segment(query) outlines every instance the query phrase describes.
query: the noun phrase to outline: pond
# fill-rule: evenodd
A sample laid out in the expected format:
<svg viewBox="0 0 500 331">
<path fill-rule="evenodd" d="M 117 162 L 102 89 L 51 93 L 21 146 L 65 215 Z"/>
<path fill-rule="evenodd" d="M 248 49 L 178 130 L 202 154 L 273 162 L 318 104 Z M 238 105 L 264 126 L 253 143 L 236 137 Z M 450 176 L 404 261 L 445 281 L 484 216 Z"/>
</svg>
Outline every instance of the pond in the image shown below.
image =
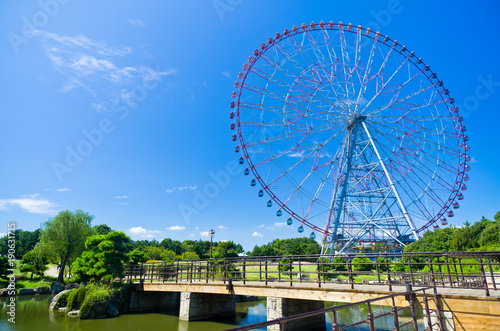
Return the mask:
<svg viewBox="0 0 500 331">
<path fill-rule="evenodd" d="M 124 314 L 116 318 L 92 320 L 81 320 L 77 318 L 72 318 L 63 313 L 48 311 L 53 295 L 38 295 L 36 296 L 19 296 L 16 302 L 15 324 L 9 322 L 8 308 L 9 298 L 0 298 L 0 330 L 45 331 L 70 330 L 74 331 L 129 330 L 147 331 L 151 330 L 184 331 L 210 331 L 223 330 L 228 328 L 266 321 L 266 299 L 253 302 L 243 302 L 235 304 L 237 313 L 234 317 L 216 319 L 208 321 L 195 321 L 191 322 L 179 321 L 176 309 L 137 314 Z M 366 306 L 359 306 L 343 310 L 337 315 L 339 322 L 343 325 L 350 324 L 366 318 Z M 380 330 L 385 330 L 393 328 L 391 316 L 377 320 L 375 326 Z M 409 321 L 410 317 L 409 312 L 405 311 L 400 316 L 400 323 Z M 389 311 L 390 307 L 373 306 L 376 313 Z M 331 330 L 332 314 L 328 313 L 326 318 L 327 324 L 326 330 Z M 335 303 L 327 302 L 324 307 L 330 307 Z M 369 330 L 366 328 L 356 328 L 356 330 Z"/>
</svg>

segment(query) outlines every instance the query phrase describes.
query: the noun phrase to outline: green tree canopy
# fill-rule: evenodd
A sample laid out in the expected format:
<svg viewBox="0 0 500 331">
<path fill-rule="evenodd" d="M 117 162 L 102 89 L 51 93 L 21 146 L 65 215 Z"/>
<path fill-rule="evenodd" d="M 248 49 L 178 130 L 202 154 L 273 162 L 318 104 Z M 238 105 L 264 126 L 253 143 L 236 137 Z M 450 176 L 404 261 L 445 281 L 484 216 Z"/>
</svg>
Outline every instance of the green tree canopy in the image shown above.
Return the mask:
<svg viewBox="0 0 500 331">
<path fill-rule="evenodd" d="M 124 264 L 130 260 L 127 254 L 127 245 L 131 239 L 122 232 L 116 231 L 112 231 L 105 235 L 94 235 L 88 238 L 85 244 L 86 248 L 81 257 L 75 261 L 73 270 L 75 275 L 73 280 L 77 282 L 83 281 L 104 282 L 109 283 L 115 278 L 123 278 L 124 268 Z"/>
<path fill-rule="evenodd" d="M 85 248 L 85 242 L 88 236 L 92 234 L 91 223 L 93 217 L 87 213 L 80 210 L 73 212 L 67 210 L 63 210 L 53 218 L 48 220 L 44 225 L 41 235 L 41 245 L 53 255 L 57 256 L 61 262 L 59 274 L 57 280 L 62 283 L 64 274 L 65 265 L 78 257 L 82 253 Z"/>
<path fill-rule="evenodd" d="M 32 250 L 23 255 L 21 262 L 20 272 L 31 272 L 31 280 L 34 274 L 41 276 L 43 276 L 44 272 L 49 269 L 46 266 L 48 262 L 47 259 L 39 247 L 34 247 L 36 248 Z"/>
</svg>

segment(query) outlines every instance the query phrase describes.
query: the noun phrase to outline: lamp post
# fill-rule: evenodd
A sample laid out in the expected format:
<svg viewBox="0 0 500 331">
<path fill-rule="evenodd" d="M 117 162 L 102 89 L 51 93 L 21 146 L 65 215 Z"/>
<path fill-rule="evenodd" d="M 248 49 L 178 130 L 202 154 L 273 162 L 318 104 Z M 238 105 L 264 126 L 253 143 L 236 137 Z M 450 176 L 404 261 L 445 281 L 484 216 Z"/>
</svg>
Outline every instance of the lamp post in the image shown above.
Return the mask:
<svg viewBox="0 0 500 331">
<path fill-rule="evenodd" d="M 210 245 L 210 258 L 212 258 L 212 251 L 213 237 L 215 236 L 215 232 L 212 228 L 209 232 L 210 240 L 211 238 Z"/>
</svg>

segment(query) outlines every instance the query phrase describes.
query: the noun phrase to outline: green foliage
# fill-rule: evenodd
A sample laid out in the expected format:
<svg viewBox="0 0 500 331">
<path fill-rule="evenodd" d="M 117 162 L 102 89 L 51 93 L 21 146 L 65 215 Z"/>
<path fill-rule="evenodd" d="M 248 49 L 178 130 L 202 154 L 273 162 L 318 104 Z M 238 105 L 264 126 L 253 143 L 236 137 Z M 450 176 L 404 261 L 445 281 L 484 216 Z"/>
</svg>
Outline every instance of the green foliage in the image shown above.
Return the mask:
<svg viewBox="0 0 500 331">
<path fill-rule="evenodd" d="M 80 286 L 79 288 L 71 291 L 68 297 L 67 302 L 68 311 L 78 310 L 84 301 L 85 297 L 87 293 L 88 289 L 86 286 Z"/>
<path fill-rule="evenodd" d="M 390 270 L 393 272 L 405 272 L 409 271 L 408 265 L 403 261 L 399 261 L 395 263 L 394 262 L 391 266 L 390 264 Z"/>
<path fill-rule="evenodd" d="M 352 261 L 352 269 L 358 271 L 369 271 L 374 270 L 375 266 L 372 260 L 368 258 L 364 255 L 357 255 Z"/>
<path fill-rule="evenodd" d="M 86 296 L 81 306 L 79 314 L 80 318 L 83 319 L 95 318 L 104 313 L 109 302 L 111 297 L 110 291 L 105 289 L 92 289 Z"/>
<path fill-rule="evenodd" d="M 45 265 L 48 263 L 47 259 L 40 250 L 35 248 L 27 253 L 22 257 L 20 271 L 23 272 L 31 272 L 31 280 L 34 274 L 41 276 L 43 276 L 44 272 L 49 268 Z"/>
<path fill-rule="evenodd" d="M 187 251 L 183 253 L 182 253 L 180 257 L 180 260 L 198 260 L 199 258 L 199 257 L 196 253 Z"/>
<path fill-rule="evenodd" d="M 34 248 L 36 244 L 40 241 L 40 229 L 31 232 L 18 229 L 13 232 L 16 243 L 16 254 L 15 254 L 17 258 L 24 256 L 28 252 Z M 9 247 L 8 246 L 8 235 L 6 235 L 0 239 L 0 253 L 2 256 L 7 255 Z"/>
<path fill-rule="evenodd" d="M 10 267 L 8 258 L 6 256 L 2 256 L 1 258 L 0 256 L 0 278 L 6 278 L 9 273 L 10 273 L 8 269 L 12 268 Z"/>
<path fill-rule="evenodd" d="M 266 256 L 289 255 L 300 255 L 319 254 L 321 251 L 321 247 L 315 240 L 308 238 L 300 237 L 302 238 L 284 239 L 276 239 L 269 243 L 261 246 L 255 246 L 251 253 L 248 255 L 253 256 Z"/>
<path fill-rule="evenodd" d="M 292 263 L 294 262 L 289 260 L 291 259 L 285 258 L 284 258 L 280 260 L 279 265 L 279 270 L 282 271 L 288 271 L 293 269 L 293 267 L 290 267 L 290 263 Z"/>
<path fill-rule="evenodd" d="M 68 298 L 73 291 L 74 293 L 74 290 L 66 292 L 65 292 L 60 295 L 57 302 L 56 303 L 55 307 L 56 309 L 58 308 L 67 307 L 68 303 L 67 305 Z"/>
<path fill-rule="evenodd" d="M 96 234 L 105 235 L 112 231 L 112 229 L 108 226 L 105 224 L 99 224 L 101 225 L 96 225 L 92 228 L 96 231 Z"/>
<path fill-rule="evenodd" d="M 386 261 L 385 258 L 381 257 L 377 257 L 378 266 L 379 272 L 385 272 L 387 269 L 386 265 Z M 389 261 L 388 261 L 389 263 L 391 262 Z"/>
<path fill-rule="evenodd" d="M 426 232 L 420 239 L 404 248 L 404 252 L 432 252 L 455 251 L 490 250 L 496 250 L 500 245 L 500 211 L 494 216 L 495 222 L 484 217 L 479 221 L 471 225 L 468 221 L 464 223 L 464 226 L 460 228 L 453 226 Z"/>
<path fill-rule="evenodd" d="M 145 253 L 136 248 L 128 253 L 127 254 L 129 261 L 130 264 L 137 264 L 142 263 L 147 261 L 147 258 Z"/>
<path fill-rule="evenodd" d="M 95 235 L 88 238 L 85 244 L 87 250 L 83 252 L 82 256 L 75 261 L 73 270 L 75 275 L 73 281 L 79 282 L 82 281 L 86 282 L 90 280 L 94 282 L 104 282 L 109 283 L 115 278 L 123 278 L 124 268 L 124 263 L 129 262 L 129 257 L 126 253 L 126 244 L 130 242 L 130 238 L 122 232 L 117 231 L 113 231 L 105 235 Z"/>
<path fill-rule="evenodd" d="M 64 271 L 66 263 L 70 263 L 79 256 L 85 248 L 85 239 L 92 233 L 91 224 L 92 216 L 80 210 L 75 211 L 74 213 L 68 210 L 64 210 L 44 224 L 44 228 L 42 232 L 40 241 L 42 246 L 52 255 L 57 256 L 61 261 L 60 271 L 58 277 L 58 282 L 63 282 Z"/>
</svg>

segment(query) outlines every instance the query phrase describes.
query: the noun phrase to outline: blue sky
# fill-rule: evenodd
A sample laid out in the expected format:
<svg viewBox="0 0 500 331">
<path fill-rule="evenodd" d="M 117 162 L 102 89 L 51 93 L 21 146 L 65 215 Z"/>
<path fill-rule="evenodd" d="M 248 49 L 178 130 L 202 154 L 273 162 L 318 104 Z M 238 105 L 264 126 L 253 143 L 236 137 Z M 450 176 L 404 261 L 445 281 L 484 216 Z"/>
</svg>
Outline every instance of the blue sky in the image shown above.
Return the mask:
<svg viewBox="0 0 500 331">
<path fill-rule="evenodd" d="M 213 227 L 217 240 L 235 240 L 248 250 L 277 238 L 297 237 L 296 227 L 287 227 L 250 185 L 237 161 L 229 127 L 229 102 L 238 71 L 254 49 L 276 33 L 304 22 L 337 21 L 370 27 L 404 44 L 437 72 L 461 108 L 470 141 L 472 161 L 468 189 L 451 224 L 461 225 L 466 219 L 473 222 L 484 216 L 491 218 L 500 208 L 500 176 L 497 170 L 500 162 L 498 126 L 500 103 L 500 69 L 498 63 L 500 22 L 497 18 L 500 6 L 497 2 L 442 1 L 250 1 L 246 0 L 188 1 L 43 1 L 4 2 L 0 3 L 0 67 L 2 96 L 0 103 L 0 233 L 5 233 L 9 222 L 16 221 L 20 229 L 34 230 L 62 209 L 81 209 L 95 216 L 94 224 L 104 223 L 137 239 L 207 239 L 206 232 Z"/>
</svg>

